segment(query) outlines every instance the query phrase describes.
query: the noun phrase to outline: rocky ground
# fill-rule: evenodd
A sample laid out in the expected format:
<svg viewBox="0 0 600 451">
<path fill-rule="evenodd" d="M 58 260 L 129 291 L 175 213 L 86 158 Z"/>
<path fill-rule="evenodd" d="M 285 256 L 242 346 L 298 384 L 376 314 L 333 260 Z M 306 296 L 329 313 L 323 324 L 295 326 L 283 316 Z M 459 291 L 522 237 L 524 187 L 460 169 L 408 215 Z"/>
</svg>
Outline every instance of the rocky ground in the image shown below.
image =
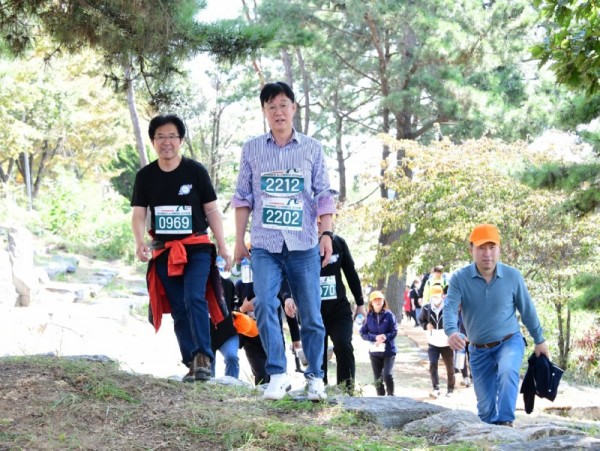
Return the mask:
<svg viewBox="0 0 600 451">
<path fill-rule="evenodd" d="M 144 310 L 147 300 L 143 275 L 132 268 L 97 262 L 80 257 L 74 275 L 59 277 L 60 281 L 50 281 L 43 285 L 35 301 L 28 307 L 6 307 L 0 318 L 0 355 L 27 355 L 51 353 L 59 356 L 80 355 L 103 355 L 120 362 L 121 368 L 127 371 L 164 378 L 179 378 L 188 370 L 181 364 L 170 317 L 165 317 L 160 331 L 156 333 L 147 321 Z M 474 390 L 460 385 L 461 376 L 457 374 L 457 389 L 453 397 L 445 397 L 445 380 L 442 380 L 442 396 L 437 399 L 430 398 L 431 385 L 429 375 L 424 330 L 402 321 L 397 342 L 399 350 L 394 371 L 397 395 L 446 407 L 476 412 Z M 537 398 L 533 415 L 525 415 L 521 398 L 517 407 L 518 421 L 528 421 L 541 414 L 561 412 L 589 420 L 600 420 L 600 410 L 597 406 L 600 389 L 573 385 L 563 380 L 555 403 Z M 354 340 L 357 363 L 357 377 L 358 393 L 363 396 L 375 396 L 366 343 L 356 334 Z M 292 353 L 288 352 L 290 373 L 294 376 L 294 388 L 301 388 L 304 382 L 302 374 L 296 372 Z M 242 351 L 240 379 L 251 381 L 251 373 Z M 223 375 L 223 362 L 217 356 L 217 375 Z M 335 358 L 330 363 L 330 378 L 334 380 L 335 364 Z M 445 371 L 440 361 L 440 374 L 443 378 Z"/>
</svg>

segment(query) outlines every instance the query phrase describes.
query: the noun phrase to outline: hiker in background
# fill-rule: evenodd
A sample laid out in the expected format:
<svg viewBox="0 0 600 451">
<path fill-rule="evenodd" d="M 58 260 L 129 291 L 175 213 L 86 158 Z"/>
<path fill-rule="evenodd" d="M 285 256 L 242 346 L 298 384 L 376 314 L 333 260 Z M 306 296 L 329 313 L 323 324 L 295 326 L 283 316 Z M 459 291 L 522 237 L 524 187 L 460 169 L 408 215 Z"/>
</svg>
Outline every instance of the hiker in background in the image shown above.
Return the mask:
<svg viewBox="0 0 600 451">
<path fill-rule="evenodd" d="M 210 335 L 211 339 L 211 348 L 215 356 L 217 350 L 222 354 L 225 364 L 225 375 L 238 379 L 240 370 L 238 353 L 239 347 L 239 339 L 237 331 L 234 326 L 232 313 L 234 308 L 235 292 L 234 285 L 225 272 L 221 270 L 221 279 L 223 290 L 223 296 L 229 313 L 217 327 L 211 323 Z M 212 377 L 215 377 L 215 359 L 213 359 L 211 365 Z"/>
<path fill-rule="evenodd" d="M 387 303 L 381 291 L 372 291 L 369 296 L 369 301 L 367 318 L 360 330 L 360 334 L 363 339 L 371 343 L 369 352 L 374 378 L 374 382 L 378 396 L 394 396 L 394 381 L 392 372 L 395 361 L 396 351 L 395 339 L 397 334 L 397 323 L 395 315 L 390 311 Z"/>
<path fill-rule="evenodd" d="M 153 118 L 149 125 L 149 136 L 158 159 L 139 170 L 136 175 L 131 202 L 133 208 L 132 227 L 138 260 L 148 263 L 147 279 L 153 325 L 158 331 L 163 313 L 171 313 L 183 363 L 190 369 L 185 378 L 204 381 L 211 378 L 211 366 L 214 356 L 210 341 L 210 322 L 217 324 L 224 319 L 226 308 L 222 302 L 219 272 L 214 262 L 217 254 L 225 260 L 225 270 L 230 270 L 231 260 L 225 241 L 221 216 L 217 203 L 217 196 L 206 168 L 194 160 L 182 156 L 180 152 L 186 131 L 183 121 L 175 115 L 161 115 Z M 151 245 L 146 242 L 146 222 L 148 209 L 150 213 L 150 235 L 154 240 Z M 217 244 L 213 244 L 208 235 L 208 227 L 212 231 Z"/>
<path fill-rule="evenodd" d="M 430 302 L 430 295 L 431 289 L 434 285 L 438 285 L 442 287 L 445 294 L 447 291 L 448 284 L 446 276 L 443 271 L 444 268 L 441 264 L 432 268 L 431 274 L 427 278 L 422 284 L 420 289 L 420 293 L 422 298 L 421 306 L 422 306 Z"/>
<path fill-rule="evenodd" d="M 411 308 L 412 310 L 411 303 L 410 293 L 411 287 L 407 284 L 404 291 L 404 295 L 403 300 L 404 298 L 403 307 L 404 315 L 406 320 L 409 321 L 412 319 Z"/>
<path fill-rule="evenodd" d="M 415 327 L 420 327 L 419 321 L 419 317 L 421 309 L 421 303 L 422 299 L 420 293 L 420 289 L 421 279 L 414 279 L 413 286 L 410 292 L 411 306 L 411 313 L 415 322 Z"/>
<path fill-rule="evenodd" d="M 472 230 L 469 240 L 469 250 L 474 262 L 454 273 L 445 303 L 444 314 L 444 326 L 452 350 L 463 350 L 468 340 L 473 383 L 477 399 L 478 416 L 483 422 L 513 427 L 519 384 L 519 375 L 526 345 L 516 313 L 520 313 L 520 317 L 535 342 L 535 356 L 542 354 L 549 358 L 549 351 L 537 313 L 520 272 L 516 269 L 500 262 L 500 235 L 496 227 L 490 224 L 480 224 Z M 467 337 L 458 330 L 458 307 L 461 306 Z"/>
<path fill-rule="evenodd" d="M 333 344 L 333 351 L 336 357 L 336 380 L 338 385 L 344 385 L 349 393 L 353 391 L 356 371 L 354 349 L 352 344 L 353 320 L 357 315 L 366 316 L 360 279 L 347 243 L 341 236 L 334 234 L 332 238 L 333 252 L 328 264 L 321 268 L 320 278 L 321 296 L 321 313 L 325 329 L 324 351 L 328 351 L 328 336 Z M 356 303 L 356 310 L 353 317 L 352 308 L 346 294 L 346 289 L 342 277 L 342 271 Z M 323 360 L 324 382 L 328 383 L 327 377 L 328 355 L 324 352 Z M 323 231 L 321 222 L 318 221 L 319 233 Z"/>
<path fill-rule="evenodd" d="M 443 289 L 440 285 L 435 285 L 430 288 L 430 303 L 424 305 L 420 314 L 420 322 L 426 331 L 428 343 L 428 353 L 430 374 L 433 390 L 429 395 L 433 398 L 437 398 L 441 395 L 439 382 L 438 365 L 439 359 L 441 354 L 447 373 L 447 391 L 446 396 L 450 397 L 453 393 L 455 385 L 454 356 L 454 351 L 448 346 L 448 338 L 444 332 L 443 323 L 444 294 Z"/>
</svg>

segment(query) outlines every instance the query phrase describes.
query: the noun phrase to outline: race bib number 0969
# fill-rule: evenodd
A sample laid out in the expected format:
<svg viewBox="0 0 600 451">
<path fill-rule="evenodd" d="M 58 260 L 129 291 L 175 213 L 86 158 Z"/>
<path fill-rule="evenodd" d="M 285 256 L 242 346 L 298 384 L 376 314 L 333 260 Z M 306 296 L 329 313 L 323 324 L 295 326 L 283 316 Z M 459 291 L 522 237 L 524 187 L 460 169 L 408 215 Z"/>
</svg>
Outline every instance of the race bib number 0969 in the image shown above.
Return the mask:
<svg viewBox="0 0 600 451">
<path fill-rule="evenodd" d="M 192 211 L 191 206 L 159 206 L 155 208 L 155 232 L 158 234 L 192 234 Z"/>
</svg>

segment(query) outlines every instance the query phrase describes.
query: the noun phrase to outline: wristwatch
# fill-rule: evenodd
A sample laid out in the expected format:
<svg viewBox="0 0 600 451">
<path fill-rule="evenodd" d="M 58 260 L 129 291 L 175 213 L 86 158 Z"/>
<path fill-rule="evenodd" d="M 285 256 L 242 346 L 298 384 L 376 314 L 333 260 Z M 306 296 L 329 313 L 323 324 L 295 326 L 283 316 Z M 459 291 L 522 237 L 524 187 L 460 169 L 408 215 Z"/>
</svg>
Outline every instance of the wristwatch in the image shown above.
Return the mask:
<svg viewBox="0 0 600 451">
<path fill-rule="evenodd" d="M 333 241 L 333 232 L 329 231 L 324 231 L 323 233 L 322 231 L 321 237 L 324 236 L 329 236 L 332 241 Z"/>
</svg>

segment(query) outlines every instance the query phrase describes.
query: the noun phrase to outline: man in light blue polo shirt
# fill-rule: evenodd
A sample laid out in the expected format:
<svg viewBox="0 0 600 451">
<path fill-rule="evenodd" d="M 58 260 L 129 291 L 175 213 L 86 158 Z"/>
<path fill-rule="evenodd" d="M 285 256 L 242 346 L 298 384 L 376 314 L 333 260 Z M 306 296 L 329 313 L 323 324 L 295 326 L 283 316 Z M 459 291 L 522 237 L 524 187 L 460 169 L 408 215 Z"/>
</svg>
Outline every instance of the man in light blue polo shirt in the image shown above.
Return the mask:
<svg viewBox="0 0 600 451">
<path fill-rule="evenodd" d="M 235 261 L 239 263 L 244 258 L 251 258 L 256 297 L 255 311 L 260 337 L 267 355 L 266 370 L 271 380 L 262 398 L 274 400 L 283 398 L 291 386 L 287 376 L 285 351 L 278 315 L 280 304 L 277 296 L 284 274 L 288 280 L 293 297 L 297 304 L 301 325 L 301 340 L 308 365 L 305 372 L 308 400 L 326 399 L 323 378 L 322 362 L 325 331 L 321 315 L 320 269 L 328 264 L 332 254 L 332 215 L 336 212 L 335 193 L 330 187 L 322 145 L 317 141 L 293 129 L 293 118 L 296 111 L 295 96 L 290 87 L 282 82 L 266 83 L 260 94 L 261 105 L 271 131 L 250 140 L 243 147 L 237 184 L 232 204 L 235 209 L 236 227 Z M 251 214 L 251 257 L 245 244 L 245 236 Z M 321 220 L 322 233 L 317 233 L 317 217 Z"/>
<path fill-rule="evenodd" d="M 458 271 L 451 278 L 443 312 L 444 327 L 451 348 L 455 350 L 463 349 L 469 341 L 470 361 L 479 417 L 483 422 L 513 427 L 519 384 L 519 372 L 525 349 L 525 341 L 520 331 L 520 326 L 516 314 L 517 310 L 535 343 L 534 353 L 538 356 L 544 353 L 549 359 L 549 352 L 536 311 L 521 274 L 518 270 L 499 262 L 500 250 L 500 236 L 496 226 L 489 224 L 481 224 L 474 228 L 470 236 L 469 250 L 474 262 Z M 460 333 L 457 324 L 459 306 L 461 306 L 467 337 Z"/>
</svg>

